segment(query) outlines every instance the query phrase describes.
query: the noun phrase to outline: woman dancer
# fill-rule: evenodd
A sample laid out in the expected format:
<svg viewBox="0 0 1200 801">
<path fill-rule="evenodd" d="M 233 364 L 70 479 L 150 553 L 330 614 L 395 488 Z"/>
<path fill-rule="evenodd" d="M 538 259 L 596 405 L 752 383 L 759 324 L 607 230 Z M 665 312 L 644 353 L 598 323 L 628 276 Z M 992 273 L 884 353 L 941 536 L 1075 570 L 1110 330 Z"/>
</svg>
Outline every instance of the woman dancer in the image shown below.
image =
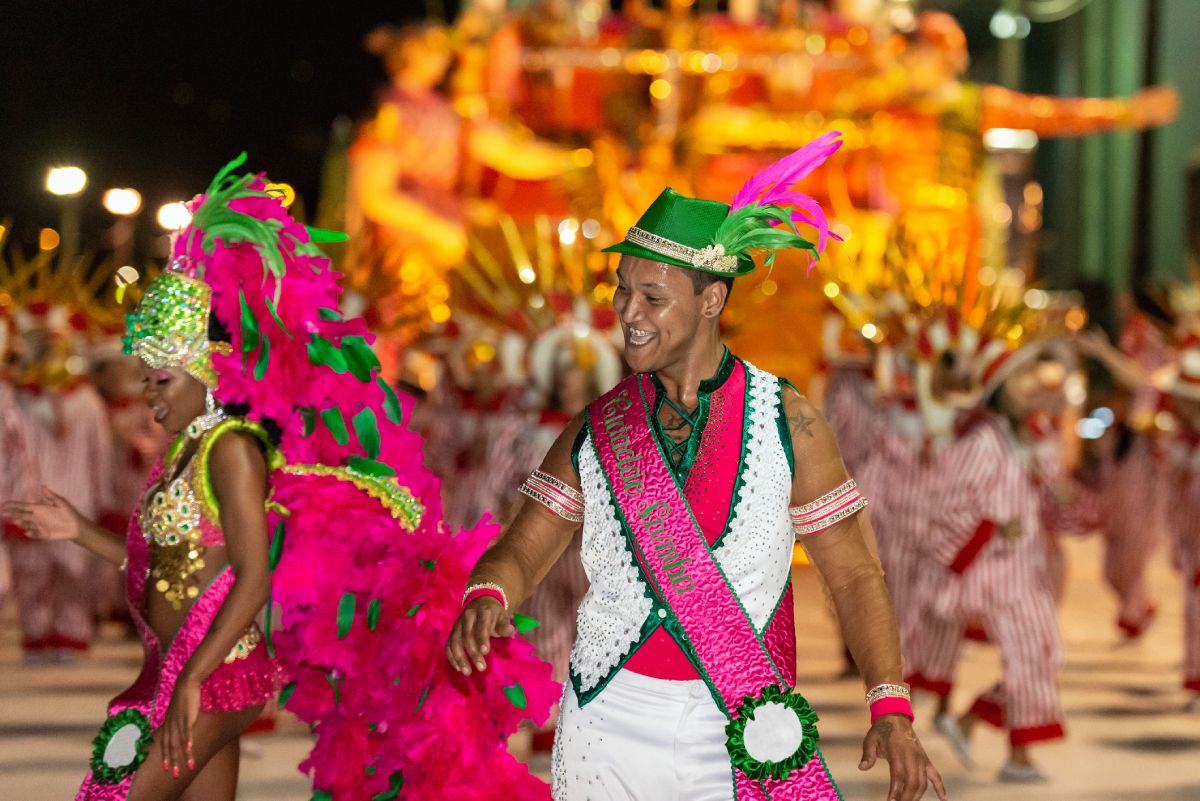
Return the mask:
<svg viewBox="0 0 1200 801">
<path fill-rule="evenodd" d="M 145 648 L 145 664 L 137 682 L 112 702 L 77 801 L 232 799 L 237 785 L 237 739 L 288 674 L 280 702 L 314 729 L 314 748 L 303 764 L 319 797 L 347 801 L 395 797 L 401 786 L 421 797 L 525 799 L 545 787 L 507 756 L 503 742 L 523 718 L 543 719 L 558 691 L 526 642 L 505 642 L 494 674 L 462 682 L 426 643 L 446 640 L 470 566 L 494 534 L 490 529 L 451 533 L 442 527 L 437 481 L 420 465 L 420 439 L 401 425 L 402 403 L 382 379 L 362 321 L 342 318 L 336 272 L 314 244 L 336 236 L 297 224 L 261 175 L 232 176 L 244 157 L 226 167 L 192 206 L 193 220 L 175 239 L 172 261 L 129 318 L 125 348 L 145 362 L 145 398 L 175 440 L 156 470 L 129 528 L 127 596 Z M 127 550 L 53 494 L 36 504 L 9 504 L 4 511 L 44 538 L 70 538 L 118 563 Z M 446 720 L 471 720 L 471 728 L 457 732 Z M 252 623 L 266 603 L 265 633 Z M 432 747 L 449 732 L 455 748 Z"/>
</svg>

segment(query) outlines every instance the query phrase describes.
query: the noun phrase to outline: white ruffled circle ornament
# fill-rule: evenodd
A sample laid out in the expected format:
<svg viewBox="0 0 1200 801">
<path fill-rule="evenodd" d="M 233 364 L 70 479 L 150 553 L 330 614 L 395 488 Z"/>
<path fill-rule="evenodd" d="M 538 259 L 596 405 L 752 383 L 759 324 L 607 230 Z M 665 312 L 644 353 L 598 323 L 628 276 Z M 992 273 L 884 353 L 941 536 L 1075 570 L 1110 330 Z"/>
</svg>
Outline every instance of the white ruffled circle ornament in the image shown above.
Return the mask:
<svg viewBox="0 0 1200 801">
<path fill-rule="evenodd" d="M 116 784 L 136 771 L 147 755 L 152 732 L 149 720 L 138 710 L 130 708 L 120 711 L 107 719 L 93 743 L 93 754 L 90 763 L 94 779 L 103 783 Z"/>
<path fill-rule="evenodd" d="M 771 778 L 782 780 L 808 763 L 815 753 L 819 736 L 816 726 L 818 717 L 806 700 L 798 693 L 783 690 L 775 685 L 770 685 L 761 691 L 758 697 L 745 696 L 736 718 L 726 726 L 727 747 L 733 766 L 752 778 L 761 780 Z"/>
</svg>

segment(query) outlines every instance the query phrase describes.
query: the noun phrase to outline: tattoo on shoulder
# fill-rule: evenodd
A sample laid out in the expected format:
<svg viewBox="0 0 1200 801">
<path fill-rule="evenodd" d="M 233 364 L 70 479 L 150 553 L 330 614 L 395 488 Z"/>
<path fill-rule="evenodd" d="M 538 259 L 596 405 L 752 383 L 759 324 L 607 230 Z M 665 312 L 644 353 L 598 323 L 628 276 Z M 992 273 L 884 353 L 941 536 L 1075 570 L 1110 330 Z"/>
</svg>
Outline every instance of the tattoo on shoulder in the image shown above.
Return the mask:
<svg viewBox="0 0 1200 801">
<path fill-rule="evenodd" d="M 811 428 L 812 423 L 816 422 L 816 418 L 807 416 L 800 412 L 788 416 L 789 424 L 791 430 L 793 434 L 803 433 L 813 439 L 815 436 Z"/>
</svg>

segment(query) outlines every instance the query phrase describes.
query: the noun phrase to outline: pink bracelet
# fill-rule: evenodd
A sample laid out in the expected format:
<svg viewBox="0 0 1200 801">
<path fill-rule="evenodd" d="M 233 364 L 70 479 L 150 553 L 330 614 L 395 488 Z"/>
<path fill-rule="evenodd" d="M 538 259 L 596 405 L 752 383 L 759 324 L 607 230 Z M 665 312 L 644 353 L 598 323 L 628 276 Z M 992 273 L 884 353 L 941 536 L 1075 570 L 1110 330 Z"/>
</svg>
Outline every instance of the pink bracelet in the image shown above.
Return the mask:
<svg viewBox="0 0 1200 801">
<path fill-rule="evenodd" d="M 507 610 L 507 602 L 505 596 L 500 590 L 490 587 L 477 587 L 468 592 L 464 597 L 462 603 L 462 607 L 465 608 L 475 601 L 481 598 L 488 597 L 492 598 L 499 602 Z"/>
<path fill-rule="evenodd" d="M 870 705 L 871 722 L 874 723 L 877 719 L 886 715 L 899 714 L 904 716 L 911 720 L 915 719 L 911 703 L 908 699 L 894 696 L 889 696 L 876 701 Z"/>
</svg>

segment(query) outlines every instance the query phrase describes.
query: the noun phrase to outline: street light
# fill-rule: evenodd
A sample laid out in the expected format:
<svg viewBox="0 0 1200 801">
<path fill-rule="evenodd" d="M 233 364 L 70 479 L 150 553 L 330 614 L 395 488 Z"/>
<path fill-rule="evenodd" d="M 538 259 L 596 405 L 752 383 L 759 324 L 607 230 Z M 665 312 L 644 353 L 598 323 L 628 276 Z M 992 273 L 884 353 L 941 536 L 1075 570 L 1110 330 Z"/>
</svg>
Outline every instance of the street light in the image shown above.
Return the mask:
<svg viewBox="0 0 1200 801">
<path fill-rule="evenodd" d="M 45 186 L 50 193 L 60 198 L 61 214 L 60 224 L 61 242 L 60 257 L 66 262 L 70 262 L 74 257 L 78 247 L 80 224 L 80 214 L 78 197 L 87 185 L 87 176 L 83 169 L 76 166 L 61 166 L 50 168 L 47 173 Z"/>
<path fill-rule="evenodd" d="M 58 196 L 75 196 L 82 192 L 87 183 L 87 175 L 81 168 L 74 166 L 53 167 L 47 172 L 46 187 L 49 192 Z"/>
<path fill-rule="evenodd" d="M 118 216 L 132 216 L 140 210 L 142 203 L 142 197 L 137 190 L 129 188 L 113 188 L 106 191 L 103 197 L 103 206 L 112 214 Z"/>
<path fill-rule="evenodd" d="M 160 226 L 168 231 L 177 231 L 188 225 L 191 220 L 192 215 L 182 202 L 171 202 L 160 207 L 157 213 L 157 220 Z"/>
<path fill-rule="evenodd" d="M 119 263 L 127 263 L 133 260 L 133 254 L 136 230 L 136 216 L 142 207 L 142 197 L 137 190 L 130 188 L 111 188 L 104 193 L 102 202 L 106 210 L 116 217 L 110 233 L 114 256 Z"/>
</svg>

